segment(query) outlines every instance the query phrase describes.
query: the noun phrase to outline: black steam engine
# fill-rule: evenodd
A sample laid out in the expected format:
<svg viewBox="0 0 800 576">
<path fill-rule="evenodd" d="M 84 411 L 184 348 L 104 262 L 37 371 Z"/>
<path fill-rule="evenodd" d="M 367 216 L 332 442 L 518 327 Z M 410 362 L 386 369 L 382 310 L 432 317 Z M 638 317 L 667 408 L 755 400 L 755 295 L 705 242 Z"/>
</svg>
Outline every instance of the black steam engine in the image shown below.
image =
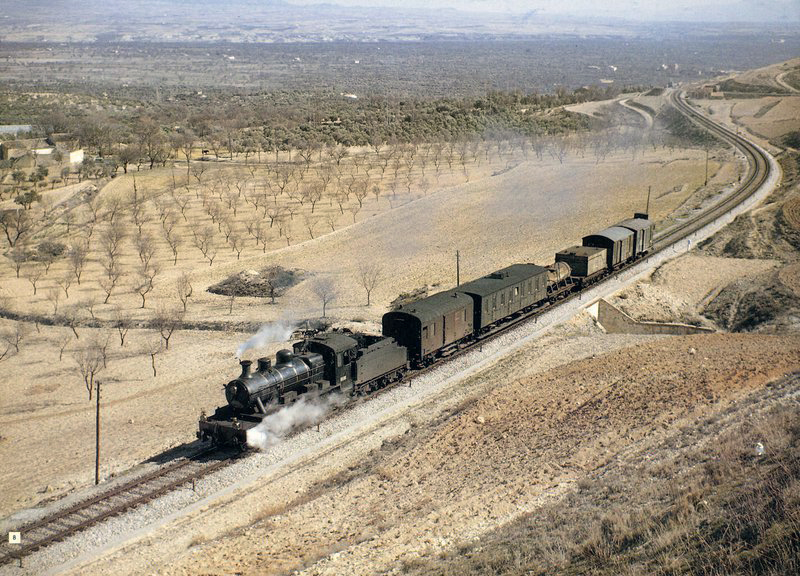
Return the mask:
<svg viewBox="0 0 800 576">
<path fill-rule="evenodd" d="M 382 336 L 336 331 L 318 334 L 293 345 L 293 351 L 279 350 L 274 366 L 268 358 L 260 358 L 254 371 L 250 361 L 241 361 L 242 373 L 224 387 L 228 405 L 218 408 L 211 417 L 201 416 L 198 439 L 246 447 L 247 432 L 270 414 L 302 397 L 318 397 L 334 392 L 347 395 L 368 394 L 401 379 L 409 369 L 427 366 L 538 308 L 582 289 L 645 255 L 652 249 L 654 226 L 646 214 L 637 214 L 632 218 L 583 239 L 582 244 L 557 253 L 553 265 L 546 268 L 531 264 L 515 264 L 455 288 L 413 302 L 383 315 Z"/>
</svg>

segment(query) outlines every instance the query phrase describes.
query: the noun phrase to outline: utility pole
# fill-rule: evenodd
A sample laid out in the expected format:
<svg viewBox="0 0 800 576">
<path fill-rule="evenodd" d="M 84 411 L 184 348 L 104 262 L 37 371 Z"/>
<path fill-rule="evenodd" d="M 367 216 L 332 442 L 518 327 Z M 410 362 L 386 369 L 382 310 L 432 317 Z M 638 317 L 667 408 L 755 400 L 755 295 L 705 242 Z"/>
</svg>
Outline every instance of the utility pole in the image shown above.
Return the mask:
<svg viewBox="0 0 800 576">
<path fill-rule="evenodd" d="M 648 186 L 648 193 L 647 197 L 646 208 L 645 213 L 648 214 L 648 218 L 649 216 L 649 206 L 651 194 L 651 186 Z"/>
<path fill-rule="evenodd" d="M 456 256 L 456 262 L 457 282 L 457 287 L 460 286 L 460 259 L 459 252 L 457 249 Z"/>
<path fill-rule="evenodd" d="M 709 148 L 707 143 L 705 151 L 706 152 L 705 169 L 705 180 L 704 185 L 705 187 L 708 183 L 708 178 L 709 156 Z"/>
<path fill-rule="evenodd" d="M 99 485 L 99 461 L 100 439 L 100 404 L 101 382 L 100 380 L 96 380 L 96 447 L 95 470 L 95 485 Z"/>
</svg>

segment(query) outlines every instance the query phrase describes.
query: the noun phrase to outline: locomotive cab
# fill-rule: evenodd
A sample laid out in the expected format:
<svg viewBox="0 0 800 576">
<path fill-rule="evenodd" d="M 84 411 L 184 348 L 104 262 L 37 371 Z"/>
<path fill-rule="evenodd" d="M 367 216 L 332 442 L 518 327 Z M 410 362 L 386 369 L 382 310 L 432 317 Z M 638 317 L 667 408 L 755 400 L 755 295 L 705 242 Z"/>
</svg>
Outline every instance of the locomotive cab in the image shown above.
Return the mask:
<svg viewBox="0 0 800 576">
<path fill-rule="evenodd" d="M 321 391 L 338 387 L 343 393 L 352 389 L 354 378 L 354 362 L 357 358 L 358 348 L 358 341 L 346 334 L 334 332 L 315 336 L 307 340 L 295 343 L 294 348 L 296 353 L 303 351 L 321 356 L 324 365 L 321 382 L 319 382 Z"/>
</svg>

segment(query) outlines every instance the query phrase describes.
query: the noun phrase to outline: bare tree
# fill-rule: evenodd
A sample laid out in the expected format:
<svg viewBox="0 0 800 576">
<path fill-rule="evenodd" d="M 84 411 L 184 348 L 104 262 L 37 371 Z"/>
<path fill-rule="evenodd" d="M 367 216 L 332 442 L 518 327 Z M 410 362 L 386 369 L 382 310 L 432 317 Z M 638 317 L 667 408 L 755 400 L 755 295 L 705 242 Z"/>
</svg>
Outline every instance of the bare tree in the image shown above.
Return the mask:
<svg viewBox="0 0 800 576">
<path fill-rule="evenodd" d="M 267 247 L 267 243 L 269 236 L 268 230 L 263 224 L 260 220 L 254 225 L 253 232 L 257 244 L 261 243 L 263 247 L 263 251 L 265 254 Z"/>
<path fill-rule="evenodd" d="M 157 373 L 155 357 L 163 350 L 162 343 L 162 339 L 159 333 L 157 339 L 148 339 L 146 345 L 146 350 L 149 355 L 151 359 L 151 365 L 153 372 L 153 378 L 157 377 Z"/>
<path fill-rule="evenodd" d="M 326 317 L 327 305 L 337 298 L 337 293 L 333 281 L 329 278 L 325 277 L 318 278 L 312 283 L 311 288 L 313 292 L 320 300 L 322 304 L 322 318 Z"/>
<path fill-rule="evenodd" d="M 69 294 L 68 291 L 72 283 L 73 279 L 73 272 L 68 272 L 61 278 L 56 281 L 58 285 L 62 288 L 64 292 L 66 297 L 69 298 Z"/>
<path fill-rule="evenodd" d="M 359 204 L 352 204 L 349 208 L 350 213 L 352 214 L 353 222 L 354 223 L 356 223 L 356 217 L 358 213 L 361 209 L 361 205 Z"/>
<path fill-rule="evenodd" d="M 275 299 L 279 285 L 279 281 L 282 270 L 278 265 L 271 265 L 262 274 L 267 284 L 271 300 L 271 304 L 275 304 Z"/>
<path fill-rule="evenodd" d="M 330 212 L 325 215 L 325 221 L 331 229 L 332 232 L 336 231 L 335 230 L 336 220 L 337 220 L 335 212 Z"/>
<path fill-rule="evenodd" d="M 9 255 L 15 269 L 17 278 L 20 278 L 20 271 L 24 263 L 28 261 L 30 257 L 30 254 L 26 246 L 21 243 L 17 243 L 10 251 Z"/>
<path fill-rule="evenodd" d="M 134 291 L 138 293 L 142 299 L 142 303 L 141 308 L 145 308 L 146 302 L 146 296 L 154 289 L 154 280 L 159 272 L 159 268 L 155 265 L 151 266 L 142 265 L 139 269 L 137 278 L 135 282 Z"/>
<path fill-rule="evenodd" d="M 26 269 L 25 275 L 33 287 L 33 295 L 37 295 L 37 284 L 45 272 L 45 268 L 43 264 L 39 263 L 34 263 Z"/>
<path fill-rule="evenodd" d="M 60 292 L 57 288 L 53 287 L 48 290 L 47 294 L 47 298 L 53 306 L 53 315 L 57 315 L 58 311 L 58 308 L 60 300 Z"/>
<path fill-rule="evenodd" d="M 139 257 L 141 262 L 144 267 L 149 267 L 151 259 L 152 259 L 156 252 L 156 246 L 151 236 L 141 233 L 137 235 L 136 242 Z"/>
<path fill-rule="evenodd" d="M 65 306 L 63 309 L 61 318 L 65 326 L 69 327 L 76 339 L 80 339 L 76 329 L 80 322 L 77 307 L 75 306 Z"/>
<path fill-rule="evenodd" d="M 270 219 L 270 228 L 272 228 L 275 222 L 280 220 L 286 213 L 286 209 L 282 206 L 274 206 L 267 209 L 267 215 Z"/>
<path fill-rule="evenodd" d="M 89 401 L 93 398 L 94 380 L 97 375 L 103 368 L 103 356 L 101 346 L 96 342 L 92 342 L 83 347 L 79 348 L 73 352 L 73 358 L 84 381 L 89 397 Z"/>
<path fill-rule="evenodd" d="M 306 215 L 303 217 L 304 225 L 309 234 L 311 239 L 314 239 L 314 231 L 316 227 L 319 223 L 319 217 L 311 215 Z"/>
<path fill-rule="evenodd" d="M 173 332 L 181 326 L 184 312 L 179 309 L 171 309 L 162 304 L 157 307 L 157 311 L 153 321 L 154 325 L 159 332 L 163 340 L 165 349 L 169 350 L 169 342 Z"/>
<path fill-rule="evenodd" d="M 0 360 L 11 357 L 19 353 L 21 341 L 28 335 L 28 328 L 23 322 L 16 321 L 13 326 L 0 332 L 0 339 L 5 343 L 0 348 Z"/>
<path fill-rule="evenodd" d="M 90 296 L 82 301 L 77 305 L 81 308 L 87 311 L 93 322 L 97 320 L 95 316 L 94 309 L 97 304 L 97 300 L 94 296 Z"/>
<path fill-rule="evenodd" d="M 362 262 L 358 267 L 358 277 L 360 285 L 365 289 L 367 296 L 367 301 L 366 305 L 370 306 L 370 299 L 372 291 L 378 286 L 382 279 L 382 267 L 376 263 Z"/>
<path fill-rule="evenodd" d="M 241 253 L 244 249 L 245 239 L 241 234 L 241 232 L 234 226 L 232 228 L 228 237 L 228 241 L 232 248 L 237 254 L 237 260 L 239 260 Z"/>
<path fill-rule="evenodd" d="M 182 304 L 184 313 L 186 312 L 188 300 L 192 295 L 193 290 L 189 275 L 185 272 L 177 279 L 176 288 L 178 297 Z"/>
<path fill-rule="evenodd" d="M 211 266 L 216 255 L 216 246 L 214 240 L 214 235 L 213 228 L 207 226 L 199 231 L 194 231 L 194 239 L 195 245 L 201 252 L 205 258 L 209 260 L 209 265 Z"/>
<path fill-rule="evenodd" d="M 118 283 L 122 275 L 120 267 L 113 259 L 109 258 L 102 264 L 106 275 L 98 281 L 106 296 L 104 300 L 104 304 L 107 304 L 114 289 Z"/>
<path fill-rule="evenodd" d="M 116 224 L 112 223 L 102 232 L 100 239 L 102 249 L 107 259 L 113 263 L 118 258 L 121 248 L 121 244 L 125 236 L 125 231 L 118 219 Z"/>
<path fill-rule="evenodd" d="M 132 321 L 130 317 L 120 306 L 116 306 L 114 310 L 114 326 L 118 331 L 120 339 L 120 346 L 123 347 L 124 345 L 125 338 L 132 324 Z"/>
<path fill-rule="evenodd" d="M 32 229 L 33 221 L 26 210 L 21 208 L 17 209 L 4 210 L 0 211 L 0 228 L 5 234 L 9 244 L 12 247 Z"/>
<path fill-rule="evenodd" d="M 88 257 L 89 251 L 87 243 L 79 242 L 72 246 L 69 251 L 68 256 L 72 273 L 77 281 L 79 286 L 82 273 Z"/>
<path fill-rule="evenodd" d="M 68 345 L 72 342 L 73 338 L 71 334 L 66 333 L 61 336 L 57 342 L 59 347 L 59 362 L 61 362 L 63 358 L 63 355 Z"/>
</svg>

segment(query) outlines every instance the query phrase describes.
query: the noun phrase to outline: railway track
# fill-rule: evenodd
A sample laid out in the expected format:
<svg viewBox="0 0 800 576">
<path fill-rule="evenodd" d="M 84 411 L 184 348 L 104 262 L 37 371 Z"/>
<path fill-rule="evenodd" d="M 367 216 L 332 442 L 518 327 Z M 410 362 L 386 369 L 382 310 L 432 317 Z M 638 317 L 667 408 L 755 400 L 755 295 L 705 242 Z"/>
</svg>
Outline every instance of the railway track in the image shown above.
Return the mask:
<svg viewBox="0 0 800 576">
<path fill-rule="evenodd" d="M 86 500 L 77 503 L 20 528 L 22 541 L 15 550 L 8 542 L 0 553 L 0 565 L 18 561 L 22 564 L 22 559 L 39 549 L 60 541 L 112 517 L 122 514 L 137 506 L 155 499 L 182 486 L 189 484 L 229 464 L 238 453 L 214 448 L 200 451 L 190 456 L 176 460 L 142 476 L 138 477 Z"/>
<path fill-rule="evenodd" d="M 37 550 L 66 538 L 110 518 L 121 514 L 143 503 L 148 502 L 225 466 L 232 462 L 238 451 L 227 451 L 211 448 L 163 466 L 154 471 L 66 508 L 20 528 L 22 543 L 15 549 L 5 542 L 0 553 L 0 565 L 23 559 Z M 747 158 L 750 169 L 740 185 L 733 193 L 704 211 L 660 233 L 654 240 L 654 254 L 692 234 L 748 198 L 770 177 L 770 163 L 765 153 L 737 134 L 715 123 L 696 112 L 676 91 L 671 94 L 671 104 L 693 121 L 739 149 Z M 560 302 L 579 297 L 580 292 L 572 292 L 554 303 L 540 307 L 487 333 L 469 345 L 452 353 L 447 360 L 455 358 L 550 310 Z M 441 362 L 431 366 L 410 372 L 400 382 L 406 382 L 440 366 Z M 391 386 L 373 393 L 376 395 L 388 390 Z M 627 268 L 606 276 L 613 277 Z M 348 403 L 333 410 L 347 408 Z"/>
</svg>

